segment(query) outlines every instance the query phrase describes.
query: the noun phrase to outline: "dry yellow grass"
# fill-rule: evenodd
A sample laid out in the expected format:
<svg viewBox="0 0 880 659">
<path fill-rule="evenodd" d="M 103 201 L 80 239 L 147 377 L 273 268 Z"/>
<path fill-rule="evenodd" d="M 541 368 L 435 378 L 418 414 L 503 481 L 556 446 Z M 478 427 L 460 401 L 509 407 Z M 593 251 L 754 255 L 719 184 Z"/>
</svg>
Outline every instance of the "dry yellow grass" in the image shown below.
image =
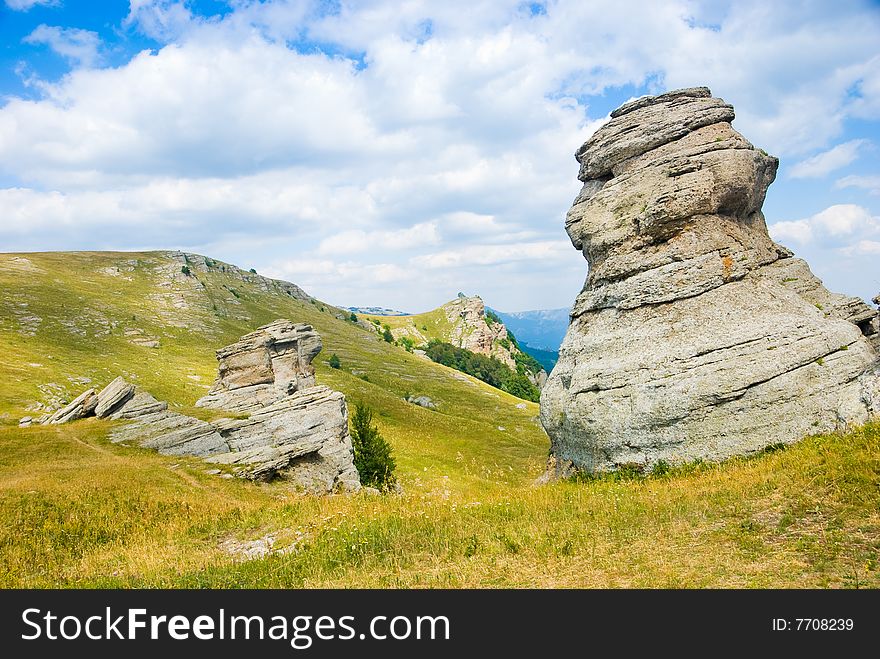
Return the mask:
<svg viewBox="0 0 880 659">
<path fill-rule="evenodd" d="M 339 587 L 877 587 L 880 544 L 880 427 L 874 425 L 843 435 L 810 438 L 789 449 L 753 458 L 685 468 L 663 477 L 634 480 L 605 479 L 540 487 L 488 480 L 479 493 L 451 472 L 443 489 L 419 486 L 420 475 L 403 472 L 404 496 L 341 496 L 319 499 L 300 496 L 281 484 L 259 485 L 206 475 L 204 464 L 107 444 L 102 422 L 85 420 L 66 427 L 0 431 L 0 529 L 0 583 L 4 586 Z M 225 540 L 252 540 L 272 533 L 278 553 L 256 560 L 239 561 L 223 549 Z"/>
</svg>

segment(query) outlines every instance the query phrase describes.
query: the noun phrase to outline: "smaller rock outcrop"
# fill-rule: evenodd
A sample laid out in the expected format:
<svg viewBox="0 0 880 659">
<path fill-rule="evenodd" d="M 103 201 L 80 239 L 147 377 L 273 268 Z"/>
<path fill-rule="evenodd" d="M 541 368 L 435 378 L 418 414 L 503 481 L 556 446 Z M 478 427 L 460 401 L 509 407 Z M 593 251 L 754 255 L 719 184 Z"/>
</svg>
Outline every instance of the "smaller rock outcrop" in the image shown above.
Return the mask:
<svg viewBox="0 0 880 659">
<path fill-rule="evenodd" d="M 310 325 L 293 323 L 285 320 L 278 320 L 244 336 L 238 341 L 217 351 L 217 358 L 219 362 L 218 377 L 208 394 L 197 402 L 197 406 L 218 408 L 236 411 L 247 411 L 265 406 L 292 394 L 315 385 L 314 368 L 311 363 L 323 348 L 320 337 Z"/>
<path fill-rule="evenodd" d="M 134 395 L 134 386 L 126 381 L 121 377 L 117 377 L 100 392 L 97 396 L 97 401 L 93 411 L 97 417 L 102 418 L 109 416 L 117 407 L 121 407 L 125 402 Z"/>
<path fill-rule="evenodd" d="M 81 394 L 68 404 L 51 415 L 47 422 L 51 424 L 61 424 L 88 416 L 93 414 L 98 403 L 98 397 L 94 388 L 90 388 Z"/>
<path fill-rule="evenodd" d="M 320 337 L 310 326 L 279 320 L 258 329 L 235 343 L 217 351 L 220 371 L 212 389 L 196 405 L 230 412 L 230 416 L 209 422 L 169 410 L 167 404 L 118 377 L 98 393 L 90 388 L 45 422 L 62 423 L 92 415 L 107 419 L 131 421 L 110 431 L 113 443 L 131 442 L 167 455 L 196 456 L 216 464 L 229 466 L 238 477 L 265 481 L 278 476 L 295 483 L 305 491 L 321 494 L 360 490 L 359 474 L 355 468 L 344 394 L 315 383 L 312 361 L 322 348 Z"/>
</svg>

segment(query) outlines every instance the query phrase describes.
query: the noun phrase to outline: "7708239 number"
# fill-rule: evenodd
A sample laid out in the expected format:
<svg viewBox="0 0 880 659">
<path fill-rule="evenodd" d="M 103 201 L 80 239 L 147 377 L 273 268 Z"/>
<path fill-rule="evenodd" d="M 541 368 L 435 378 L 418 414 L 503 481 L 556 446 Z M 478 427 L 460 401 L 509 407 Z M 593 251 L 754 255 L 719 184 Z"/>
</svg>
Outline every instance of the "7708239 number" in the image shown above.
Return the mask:
<svg viewBox="0 0 880 659">
<path fill-rule="evenodd" d="M 849 631 L 853 629 L 855 622 L 851 619 L 796 618 L 793 628 L 798 631 Z"/>
</svg>

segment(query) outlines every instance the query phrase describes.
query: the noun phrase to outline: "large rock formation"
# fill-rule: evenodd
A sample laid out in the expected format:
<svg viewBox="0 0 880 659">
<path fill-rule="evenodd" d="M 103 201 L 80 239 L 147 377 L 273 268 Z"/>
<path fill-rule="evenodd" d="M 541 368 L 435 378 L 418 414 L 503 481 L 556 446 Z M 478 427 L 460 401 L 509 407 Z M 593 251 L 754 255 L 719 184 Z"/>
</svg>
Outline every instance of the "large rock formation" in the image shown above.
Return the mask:
<svg viewBox="0 0 880 659">
<path fill-rule="evenodd" d="M 263 327 L 216 353 L 220 364 L 217 379 L 209 393 L 197 402 L 198 406 L 250 413 L 245 419 L 224 419 L 213 423 L 230 448 L 227 454 L 210 457 L 213 462 L 239 465 L 250 477 L 259 478 L 279 474 L 295 480 L 308 490 L 359 490 L 359 477 L 354 466 L 352 445 L 348 430 L 347 408 L 343 394 L 315 383 L 312 361 L 323 348 L 319 335 L 308 325 L 279 320 Z"/>
<path fill-rule="evenodd" d="M 284 320 L 278 320 L 242 337 L 239 341 L 216 352 L 219 363 L 218 376 L 209 394 L 197 402 L 197 406 L 211 407 L 237 411 L 247 411 L 259 408 L 304 389 L 315 386 L 314 368 L 310 365 L 322 348 L 321 338 L 309 325 L 292 323 Z"/>
<path fill-rule="evenodd" d="M 312 361 L 322 348 L 320 337 L 310 326 L 279 320 L 265 326 L 216 353 L 220 364 L 218 377 L 210 392 L 197 402 L 198 406 L 225 410 L 235 415 L 208 422 L 170 410 L 166 404 L 118 377 L 97 394 L 90 389 L 52 416 L 47 423 L 62 423 L 94 414 L 100 418 L 131 421 L 112 429 L 112 442 L 131 442 L 167 455 L 184 455 L 201 457 L 212 463 L 232 466 L 233 473 L 244 478 L 265 480 L 278 476 L 294 482 L 304 490 L 318 494 L 361 489 L 354 462 L 344 395 L 315 383 Z"/>
<path fill-rule="evenodd" d="M 571 312 L 572 321 L 561 348 L 559 361 L 541 394 L 541 420 L 552 441 L 548 477 L 576 470 L 611 470 L 628 463 L 647 468 L 661 460 L 674 463 L 698 459 L 716 459 L 752 452 L 778 442 L 794 442 L 806 435 L 862 423 L 880 410 L 880 383 L 877 348 L 877 312 L 859 299 L 828 292 L 804 262 L 769 238 L 761 208 L 768 187 L 775 177 L 779 160 L 754 147 L 731 127 L 734 109 L 702 87 L 638 99 L 622 106 L 576 153 L 583 186 L 567 216 L 566 228 L 572 241 L 590 263 L 587 281 Z"/>
</svg>

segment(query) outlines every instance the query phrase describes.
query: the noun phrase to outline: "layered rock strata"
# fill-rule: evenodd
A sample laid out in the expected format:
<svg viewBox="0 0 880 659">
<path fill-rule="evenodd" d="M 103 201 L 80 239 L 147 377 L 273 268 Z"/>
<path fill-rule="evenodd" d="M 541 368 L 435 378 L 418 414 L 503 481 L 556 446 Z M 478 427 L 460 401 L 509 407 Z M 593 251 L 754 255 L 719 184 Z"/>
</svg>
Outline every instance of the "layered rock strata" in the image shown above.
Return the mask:
<svg viewBox="0 0 880 659">
<path fill-rule="evenodd" d="M 828 292 L 805 263 L 769 237 L 761 209 L 768 186 L 775 178 L 779 160 L 756 148 L 731 127 L 734 108 L 702 87 L 642 98 L 623 105 L 576 153 L 583 185 L 566 217 L 566 231 L 590 264 L 587 282 L 573 305 L 571 324 L 560 350 L 560 358 L 541 394 L 541 420 L 551 439 L 550 478 L 576 470 L 601 471 L 632 464 L 646 470 L 661 460 L 672 463 L 703 459 L 713 460 L 757 451 L 770 444 L 795 442 L 804 436 L 864 422 L 880 408 L 877 312 L 859 299 Z"/>
<path fill-rule="evenodd" d="M 197 402 L 197 406 L 209 407 L 244 412 L 260 408 L 301 390 L 315 386 L 314 367 L 310 364 L 323 348 L 320 336 L 308 325 L 278 320 L 242 337 L 238 342 L 217 351 L 219 365 L 217 378 L 208 394 Z"/>
<path fill-rule="evenodd" d="M 280 477 L 293 482 L 306 491 L 320 494 L 361 489 L 354 462 L 344 395 L 315 383 L 312 361 L 322 348 L 320 337 L 310 326 L 278 320 L 217 351 L 219 375 L 211 390 L 197 405 L 227 411 L 231 415 L 208 422 L 170 410 L 167 404 L 118 377 L 97 394 L 92 388 L 54 414 L 48 423 L 61 423 L 92 415 L 102 418 L 131 421 L 113 428 L 110 435 L 113 442 L 129 442 L 167 455 L 196 456 L 212 463 L 229 466 L 239 477 L 262 480 Z"/>
</svg>

